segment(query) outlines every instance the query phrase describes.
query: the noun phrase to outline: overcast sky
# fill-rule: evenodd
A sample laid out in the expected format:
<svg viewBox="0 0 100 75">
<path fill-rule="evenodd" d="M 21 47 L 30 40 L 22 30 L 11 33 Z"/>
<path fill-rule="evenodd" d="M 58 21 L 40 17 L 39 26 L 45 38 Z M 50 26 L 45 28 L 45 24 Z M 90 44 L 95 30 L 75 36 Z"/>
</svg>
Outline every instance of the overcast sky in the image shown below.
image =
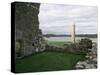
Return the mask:
<svg viewBox="0 0 100 75">
<path fill-rule="evenodd" d="M 39 19 L 40 25 L 40 29 L 42 29 L 43 34 L 70 34 L 71 30 L 71 27 L 74 23 L 76 26 L 76 34 L 84 34 L 91 33 L 91 34 L 93 33 L 97 33 L 97 16 L 98 10 L 97 12 L 97 7 L 93 6 L 88 6 L 72 5 L 63 5 L 59 4 L 61 5 L 57 4 L 41 4 L 40 7 Z"/>
</svg>

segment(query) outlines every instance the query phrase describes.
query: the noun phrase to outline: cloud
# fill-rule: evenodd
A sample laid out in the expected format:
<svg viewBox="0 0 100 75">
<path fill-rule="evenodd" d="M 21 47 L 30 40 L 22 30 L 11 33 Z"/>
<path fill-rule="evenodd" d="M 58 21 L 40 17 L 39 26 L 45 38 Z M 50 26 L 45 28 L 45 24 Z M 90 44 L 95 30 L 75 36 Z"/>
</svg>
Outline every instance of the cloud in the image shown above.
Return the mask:
<svg viewBox="0 0 100 75">
<path fill-rule="evenodd" d="M 93 6 L 86 6 L 72 5 L 52 4 L 41 4 L 40 7 L 39 19 L 40 25 L 40 29 L 42 29 L 43 33 L 46 34 L 50 33 L 55 34 L 70 34 L 70 27 L 72 26 L 73 22 L 75 23 L 77 31 L 76 29 L 76 33 L 78 34 L 83 33 L 97 33 L 97 14 L 98 10 L 97 12 L 97 7 Z"/>
</svg>

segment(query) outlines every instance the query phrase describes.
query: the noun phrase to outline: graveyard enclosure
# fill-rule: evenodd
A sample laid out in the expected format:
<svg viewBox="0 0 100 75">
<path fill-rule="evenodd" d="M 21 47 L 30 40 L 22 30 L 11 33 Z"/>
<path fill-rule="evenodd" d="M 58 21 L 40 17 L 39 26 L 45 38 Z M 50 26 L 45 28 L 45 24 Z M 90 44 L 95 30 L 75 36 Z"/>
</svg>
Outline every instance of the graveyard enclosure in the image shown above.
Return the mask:
<svg viewBox="0 0 100 75">
<path fill-rule="evenodd" d="M 15 29 L 16 27 L 15 31 L 16 35 L 15 33 L 16 39 L 15 38 L 16 42 L 16 56 L 19 57 L 20 57 L 32 54 L 32 53 L 40 51 L 43 51 L 45 47 L 44 40 L 42 36 L 42 32 L 39 28 L 39 24 L 38 17 L 40 4 L 38 3 L 27 3 L 19 2 L 15 2 Z"/>
</svg>

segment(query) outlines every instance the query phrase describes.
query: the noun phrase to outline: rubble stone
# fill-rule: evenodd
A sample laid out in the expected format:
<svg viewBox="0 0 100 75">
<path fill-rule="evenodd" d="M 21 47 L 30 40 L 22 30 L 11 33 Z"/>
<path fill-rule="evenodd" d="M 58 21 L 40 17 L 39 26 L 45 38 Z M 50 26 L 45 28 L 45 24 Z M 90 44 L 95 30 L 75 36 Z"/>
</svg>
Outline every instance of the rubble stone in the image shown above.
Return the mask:
<svg viewBox="0 0 100 75">
<path fill-rule="evenodd" d="M 81 61 L 77 62 L 76 67 L 75 65 L 76 69 L 84 69 L 82 68 L 87 69 L 97 68 L 97 50 L 96 49 L 98 48 L 94 47 L 97 45 L 95 44 L 91 50 L 91 52 L 87 53 L 86 58 L 88 59 L 84 61 Z"/>
</svg>

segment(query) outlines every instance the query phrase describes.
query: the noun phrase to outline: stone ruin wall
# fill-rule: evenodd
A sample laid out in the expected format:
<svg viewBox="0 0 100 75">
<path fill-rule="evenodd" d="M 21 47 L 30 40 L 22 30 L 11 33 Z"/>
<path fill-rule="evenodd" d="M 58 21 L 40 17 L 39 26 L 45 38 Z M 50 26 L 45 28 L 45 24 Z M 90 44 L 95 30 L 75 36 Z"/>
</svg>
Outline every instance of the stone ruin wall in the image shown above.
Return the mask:
<svg viewBox="0 0 100 75">
<path fill-rule="evenodd" d="M 45 42 L 43 38 L 42 32 L 39 28 L 39 22 L 38 17 L 40 4 L 38 3 L 27 3 L 19 2 L 15 3 L 15 29 L 16 27 L 15 32 L 16 40 L 15 38 L 16 42 L 16 57 L 19 52 L 19 55 L 17 56 L 26 56 L 32 54 L 32 53 L 41 51 L 45 50 Z"/>
</svg>

